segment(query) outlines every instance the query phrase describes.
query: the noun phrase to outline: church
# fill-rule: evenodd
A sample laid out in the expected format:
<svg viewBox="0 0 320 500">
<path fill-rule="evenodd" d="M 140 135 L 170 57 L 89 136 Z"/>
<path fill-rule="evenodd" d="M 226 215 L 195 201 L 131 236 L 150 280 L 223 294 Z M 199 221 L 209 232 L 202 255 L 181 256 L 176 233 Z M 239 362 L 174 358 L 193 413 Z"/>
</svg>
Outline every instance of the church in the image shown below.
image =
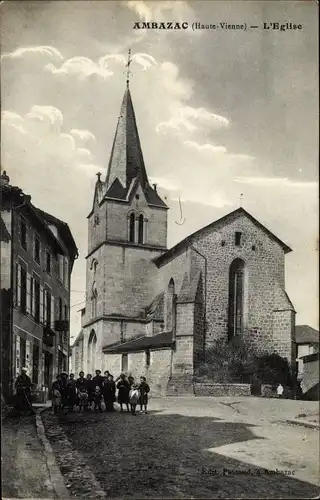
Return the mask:
<svg viewBox="0 0 320 500">
<path fill-rule="evenodd" d="M 199 356 L 219 338 L 227 342 L 234 336 L 241 336 L 245 345 L 257 353 L 277 353 L 286 358 L 291 366 L 294 361 L 294 342 L 295 310 L 285 290 L 285 256 L 291 249 L 243 208 L 239 208 L 195 232 L 171 248 L 167 250 L 167 223 L 168 207 L 157 191 L 156 186 L 150 185 L 144 160 L 129 85 L 127 81 L 111 152 L 106 178 L 98 176 L 93 197 L 92 209 L 88 216 L 88 250 L 86 258 L 86 306 L 81 312 L 82 329 L 72 348 L 72 371 L 92 373 L 97 369 L 108 370 L 116 376 L 123 372 L 130 373 L 135 377 L 146 376 L 154 394 L 167 394 L 175 384 L 188 390 L 191 386 Z"/>
</svg>

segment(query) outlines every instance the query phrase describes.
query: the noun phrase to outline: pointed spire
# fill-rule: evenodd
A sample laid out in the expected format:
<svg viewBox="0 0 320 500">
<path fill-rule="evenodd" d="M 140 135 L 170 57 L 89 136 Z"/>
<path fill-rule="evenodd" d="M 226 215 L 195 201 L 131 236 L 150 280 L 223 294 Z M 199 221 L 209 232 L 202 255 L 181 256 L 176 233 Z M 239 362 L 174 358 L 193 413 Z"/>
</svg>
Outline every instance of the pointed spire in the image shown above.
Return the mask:
<svg viewBox="0 0 320 500">
<path fill-rule="evenodd" d="M 127 89 L 129 89 L 130 78 L 130 74 L 132 74 L 130 70 L 130 65 L 132 61 L 131 54 L 131 49 L 129 49 L 128 54 L 128 60 L 126 65 L 127 69 L 127 77 L 126 81 Z"/>
<path fill-rule="evenodd" d="M 138 177 L 143 186 L 149 185 L 148 179 L 144 163 L 136 121 L 133 105 L 129 88 L 129 77 L 127 72 L 127 87 L 123 99 L 110 158 L 106 180 L 106 186 L 108 190 L 117 177 L 123 187 L 128 188 L 134 178 Z M 128 69 L 131 61 L 129 52 Z"/>
</svg>

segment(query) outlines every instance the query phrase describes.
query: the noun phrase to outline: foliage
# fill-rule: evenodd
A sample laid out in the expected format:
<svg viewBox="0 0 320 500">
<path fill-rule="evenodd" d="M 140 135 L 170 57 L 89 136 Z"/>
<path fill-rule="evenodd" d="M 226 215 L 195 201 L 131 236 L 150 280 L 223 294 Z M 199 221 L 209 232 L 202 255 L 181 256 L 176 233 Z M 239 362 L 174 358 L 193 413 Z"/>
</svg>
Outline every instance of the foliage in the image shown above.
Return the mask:
<svg viewBox="0 0 320 500">
<path fill-rule="evenodd" d="M 223 340 L 219 340 L 211 347 L 206 352 L 199 361 L 196 372 L 196 378 L 209 381 L 216 383 L 249 383 L 254 386 L 262 384 L 270 384 L 275 386 L 279 384 L 292 387 L 293 381 L 290 372 L 288 361 L 277 354 L 265 354 L 257 356 L 249 349 L 245 347 L 243 340 L 239 337 L 234 337 L 231 341 L 227 343 Z"/>
</svg>

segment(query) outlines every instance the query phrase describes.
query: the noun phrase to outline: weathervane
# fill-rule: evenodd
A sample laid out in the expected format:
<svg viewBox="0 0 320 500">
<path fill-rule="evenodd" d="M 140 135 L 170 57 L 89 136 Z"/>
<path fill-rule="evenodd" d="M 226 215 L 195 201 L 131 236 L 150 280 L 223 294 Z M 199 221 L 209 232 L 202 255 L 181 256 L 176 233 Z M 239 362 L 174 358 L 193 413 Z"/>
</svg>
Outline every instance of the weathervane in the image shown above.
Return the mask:
<svg viewBox="0 0 320 500">
<path fill-rule="evenodd" d="M 129 49 L 128 54 L 128 60 L 126 65 L 127 69 L 127 78 L 126 80 L 127 88 L 129 88 L 130 77 L 130 73 L 132 76 L 132 72 L 130 70 L 130 65 L 132 61 L 131 54 L 131 49 Z"/>
<path fill-rule="evenodd" d="M 239 198 L 240 206 L 241 207 L 242 207 L 243 195 L 243 193 L 241 193 Z"/>
<path fill-rule="evenodd" d="M 100 182 L 101 174 L 102 176 L 101 172 L 98 172 L 96 175 L 98 179 L 97 178 L 98 182 Z"/>
</svg>

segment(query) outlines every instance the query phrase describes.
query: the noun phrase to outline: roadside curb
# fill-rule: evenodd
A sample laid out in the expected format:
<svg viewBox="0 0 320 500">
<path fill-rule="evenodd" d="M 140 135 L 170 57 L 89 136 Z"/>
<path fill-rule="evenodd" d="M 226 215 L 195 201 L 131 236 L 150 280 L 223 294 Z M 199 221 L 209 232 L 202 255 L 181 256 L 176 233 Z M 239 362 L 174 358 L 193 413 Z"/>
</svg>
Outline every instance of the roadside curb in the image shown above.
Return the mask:
<svg viewBox="0 0 320 500">
<path fill-rule="evenodd" d="M 53 489 L 55 493 L 58 498 L 66 499 L 70 497 L 69 493 L 65 485 L 64 480 L 59 467 L 57 464 L 54 452 L 46 436 L 41 414 L 46 408 L 36 409 L 36 426 L 37 434 L 44 448 L 45 457 L 50 479 Z"/>
<path fill-rule="evenodd" d="M 300 419 L 286 419 L 285 422 L 291 424 L 303 426 L 305 427 L 319 430 L 320 429 L 320 425 L 316 423 L 310 422 L 305 421 Z"/>
</svg>

